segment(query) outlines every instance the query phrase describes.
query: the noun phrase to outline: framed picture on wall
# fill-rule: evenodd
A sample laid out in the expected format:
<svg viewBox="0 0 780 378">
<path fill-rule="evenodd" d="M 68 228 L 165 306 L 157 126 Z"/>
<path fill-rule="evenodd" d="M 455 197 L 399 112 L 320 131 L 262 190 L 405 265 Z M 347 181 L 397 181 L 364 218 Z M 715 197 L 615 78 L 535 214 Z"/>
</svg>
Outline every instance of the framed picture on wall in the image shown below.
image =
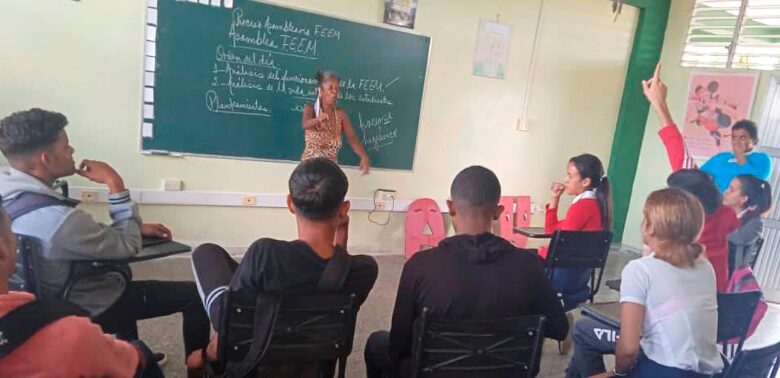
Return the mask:
<svg viewBox="0 0 780 378">
<path fill-rule="evenodd" d="M 475 50 L 473 68 L 473 74 L 479 76 L 501 79 L 505 78 L 508 61 L 509 49 L 511 34 L 511 26 L 494 21 L 481 20 L 479 25 Z"/>
<path fill-rule="evenodd" d="M 412 29 L 414 28 L 416 12 L 418 0 L 385 0 L 384 23 Z"/>
<path fill-rule="evenodd" d="M 691 73 L 686 98 L 686 110 L 684 122 L 682 129 L 687 148 L 693 157 L 699 159 L 706 159 L 720 152 L 731 150 L 731 128 L 735 122 L 750 117 L 755 95 L 758 78 L 758 73 L 738 73 L 704 71 Z"/>
</svg>

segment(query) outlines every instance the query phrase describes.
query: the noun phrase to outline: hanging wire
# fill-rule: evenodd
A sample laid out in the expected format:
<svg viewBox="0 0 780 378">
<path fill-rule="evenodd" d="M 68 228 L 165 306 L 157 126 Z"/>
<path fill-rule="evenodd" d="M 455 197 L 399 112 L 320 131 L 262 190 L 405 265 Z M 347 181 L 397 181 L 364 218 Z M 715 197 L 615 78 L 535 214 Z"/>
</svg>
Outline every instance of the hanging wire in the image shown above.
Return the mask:
<svg viewBox="0 0 780 378">
<path fill-rule="evenodd" d="M 377 194 L 381 191 L 387 191 L 382 189 L 376 189 L 374 192 L 374 198 L 373 200 L 374 204 L 373 208 L 368 215 L 368 219 L 370 222 L 380 226 L 384 226 L 389 224 L 391 219 L 392 212 L 394 211 L 395 201 L 395 195 L 390 192 L 391 204 L 390 209 L 380 210 L 378 208 L 378 198 Z M 382 211 L 387 211 L 387 219 L 383 222 L 375 221 L 372 217 L 373 214 Z"/>
</svg>

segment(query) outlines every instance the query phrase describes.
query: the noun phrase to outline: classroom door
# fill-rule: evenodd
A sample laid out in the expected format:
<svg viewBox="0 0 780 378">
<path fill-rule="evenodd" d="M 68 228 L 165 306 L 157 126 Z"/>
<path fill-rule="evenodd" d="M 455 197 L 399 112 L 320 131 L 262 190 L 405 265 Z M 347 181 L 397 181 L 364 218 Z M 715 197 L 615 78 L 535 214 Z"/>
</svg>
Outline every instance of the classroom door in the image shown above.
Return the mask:
<svg viewBox="0 0 780 378">
<path fill-rule="evenodd" d="M 777 204 L 780 194 L 780 76 L 776 76 L 772 79 L 764 107 L 764 113 L 759 128 L 760 149 L 772 156 L 772 171 L 769 181 L 772 186 L 772 195 L 774 204 L 765 223 L 763 235 L 765 242 L 756 265 L 756 275 L 768 301 L 780 303 L 780 208 Z"/>
</svg>

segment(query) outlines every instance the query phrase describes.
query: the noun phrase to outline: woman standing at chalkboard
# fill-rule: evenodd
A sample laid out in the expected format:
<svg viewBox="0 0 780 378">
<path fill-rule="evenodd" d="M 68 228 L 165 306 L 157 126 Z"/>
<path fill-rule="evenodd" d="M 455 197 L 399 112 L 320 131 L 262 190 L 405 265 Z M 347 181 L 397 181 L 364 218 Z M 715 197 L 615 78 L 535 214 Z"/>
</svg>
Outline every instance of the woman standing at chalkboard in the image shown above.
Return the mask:
<svg viewBox="0 0 780 378">
<path fill-rule="evenodd" d="M 346 134 L 347 140 L 354 151 L 360 158 L 360 169 L 363 174 L 368 174 L 370 167 L 370 161 L 365 149 L 356 135 L 346 112 L 342 109 L 336 106 L 339 91 L 340 79 L 333 71 L 318 71 L 316 77 L 318 84 L 318 97 L 314 104 L 306 104 L 303 109 L 303 118 L 302 125 L 304 130 L 305 146 L 301 161 L 313 158 L 324 157 L 337 163 L 338 153 L 342 144 L 342 132 Z"/>
</svg>

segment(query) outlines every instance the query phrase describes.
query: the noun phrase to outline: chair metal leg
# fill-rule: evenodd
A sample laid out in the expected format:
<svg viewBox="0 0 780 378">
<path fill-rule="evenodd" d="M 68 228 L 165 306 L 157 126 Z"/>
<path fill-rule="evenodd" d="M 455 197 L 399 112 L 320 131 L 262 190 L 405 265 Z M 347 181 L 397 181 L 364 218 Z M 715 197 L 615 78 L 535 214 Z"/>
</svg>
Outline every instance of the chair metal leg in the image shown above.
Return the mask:
<svg viewBox="0 0 780 378">
<path fill-rule="evenodd" d="M 345 378 L 346 364 L 347 357 L 343 357 L 338 359 L 338 369 L 339 369 L 338 373 L 338 377 L 341 378 Z"/>
</svg>

